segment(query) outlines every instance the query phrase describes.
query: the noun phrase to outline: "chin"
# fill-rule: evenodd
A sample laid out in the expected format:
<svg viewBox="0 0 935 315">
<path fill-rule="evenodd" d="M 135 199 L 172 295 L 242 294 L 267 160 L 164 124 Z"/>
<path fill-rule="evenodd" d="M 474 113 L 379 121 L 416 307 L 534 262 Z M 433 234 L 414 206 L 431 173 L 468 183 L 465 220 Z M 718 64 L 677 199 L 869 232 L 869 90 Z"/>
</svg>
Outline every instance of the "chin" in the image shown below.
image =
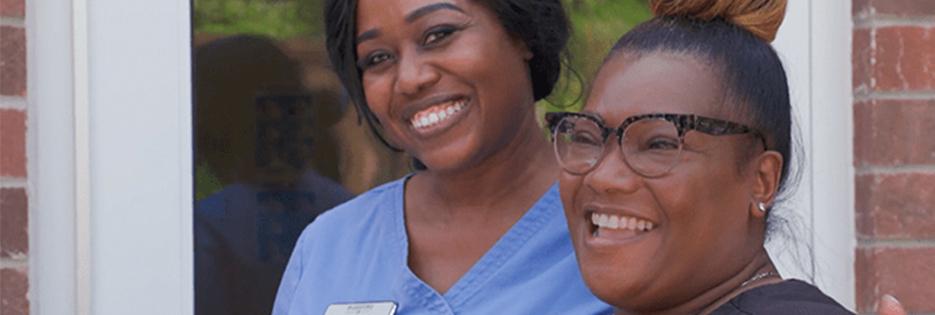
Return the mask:
<svg viewBox="0 0 935 315">
<path fill-rule="evenodd" d="M 653 281 L 652 277 L 634 277 L 638 275 L 651 275 L 650 271 L 620 263 L 611 265 L 608 260 L 594 260 L 590 261 L 586 260 L 581 262 L 581 266 L 590 266 L 590 268 L 582 268 L 582 276 L 593 294 L 603 301 L 619 309 L 632 310 L 642 310 L 647 306 L 652 307 L 654 303 L 641 303 L 641 301 L 654 301 L 646 294 L 651 294 Z"/>
<path fill-rule="evenodd" d="M 587 285 L 595 296 L 613 306 L 618 307 L 626 305 L 627 287 L 625 279 L 620 279 L 604 272 L 593 270 L 592 271 L 582 270 L 582 274 Z"/>
<path fill-rule="evenodd" d="M 448 143 L 444 146 L 430 149 L 424 149 L 417 157 L 421 162 L 427 166 L 429 170 L 439 172 L 445 172 L 460 171 L 472 168 L 479 164 L 482 160 L 482 152 L 476 142 L 466 140 L 452 143 Z"/>
</svg>

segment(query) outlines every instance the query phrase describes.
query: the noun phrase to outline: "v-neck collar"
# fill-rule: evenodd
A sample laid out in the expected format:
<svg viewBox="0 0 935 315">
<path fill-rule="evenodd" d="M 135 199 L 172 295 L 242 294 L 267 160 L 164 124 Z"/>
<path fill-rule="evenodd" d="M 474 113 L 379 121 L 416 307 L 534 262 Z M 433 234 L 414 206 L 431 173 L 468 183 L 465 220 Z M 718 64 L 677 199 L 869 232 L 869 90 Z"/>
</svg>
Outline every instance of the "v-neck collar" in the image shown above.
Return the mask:
<svg viewBox="0 0 935 315">
<path fill-rule="evenodd" d="M 559 185 L 553 184 L 536 202 L 466 273 L 462 275 L 448 291 L 443 295 L 416 276 L 408 265 L 409 244 L 408 235 L 406 230 L 404 204 L 406 183 L 414 174 L 410 174 L 400 181 L 393 194 L 396 198 L 393 203 L 393 218 L 396 243 L 401 254 L 398 261 L 401 267 L 401 284 L 410 298 L 430 309 L 451 314 L 479 291 L 487 281 L 493 277 L 504 263 L 514 256 L 531 237 L 545 226 L 548 221 L 560 217 L 561 213 L 551 213 L 549 209 L 560 209 L 557 191 Z"/>
</svg>

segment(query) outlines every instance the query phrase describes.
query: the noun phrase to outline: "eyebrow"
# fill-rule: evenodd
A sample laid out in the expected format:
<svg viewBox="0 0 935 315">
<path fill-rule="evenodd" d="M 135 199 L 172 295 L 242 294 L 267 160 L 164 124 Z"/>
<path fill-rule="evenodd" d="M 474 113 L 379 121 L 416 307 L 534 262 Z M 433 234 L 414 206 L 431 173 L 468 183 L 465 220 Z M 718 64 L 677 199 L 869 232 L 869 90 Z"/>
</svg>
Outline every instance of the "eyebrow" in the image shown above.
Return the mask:
<svg viewBox="0 0 935 315">
<path fill-rule="evenodd" d="M 451 3 L 443 2 L 423 6 L 406 15 L 405 20 L 407 23 L 411 23 L 416 20 L 433 12 L 441 10 L 450 10 L 465 13 L 461 8 Z M 364 41 L 370 40 L 380 36 L 382 34 L 379 29 L 371 29 L 359 34 L 356 40 L 358 44 Z"/>
<path fill-rule="evenodd" d="M 456 11 L 461 13 L 465 13 L 462 9 L 452 3 L 442 2 L 440 3 L 436 3 L 424 6 L 411 12 L 405 18 L 405 22 L 410 23 L 430 13 L 440 10 L 451 10 Z"/>
<path fill-rule="evenodd" d="M 358 44 L 364 41 L 373 39 L 380 36 L 381 32 L 377 29 L 372 29 L 362 33 L 357 37 L 356 41 Z"/>
</svg>

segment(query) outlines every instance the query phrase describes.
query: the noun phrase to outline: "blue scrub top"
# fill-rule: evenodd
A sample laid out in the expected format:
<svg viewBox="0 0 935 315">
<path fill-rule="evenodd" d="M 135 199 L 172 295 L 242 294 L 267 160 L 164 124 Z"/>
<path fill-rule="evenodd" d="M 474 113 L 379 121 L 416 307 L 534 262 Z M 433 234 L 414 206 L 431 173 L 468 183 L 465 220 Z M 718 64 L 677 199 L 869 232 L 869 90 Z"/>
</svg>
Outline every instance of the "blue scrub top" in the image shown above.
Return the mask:
<svg viewBox="0 0 935 315">
<path fill-rule="evenodd" d="M 397 302 L 397 315 L 440 314 L 611 314 L 613 309 L 592 295 L 581 278 L 564 218 L 557 185 L 553 185 L 521 219 L 464 275 L 443 295 L 419 279 L 407 266 L 408 240 L 405 228 L 403 207 L 405 178 L 376 188 L 325 213 L 308 226 L 300 237 L 281 282 L 273 310 L 273 315 L 321 315 L 331 303 L 386 301 Z"/>
</svg>

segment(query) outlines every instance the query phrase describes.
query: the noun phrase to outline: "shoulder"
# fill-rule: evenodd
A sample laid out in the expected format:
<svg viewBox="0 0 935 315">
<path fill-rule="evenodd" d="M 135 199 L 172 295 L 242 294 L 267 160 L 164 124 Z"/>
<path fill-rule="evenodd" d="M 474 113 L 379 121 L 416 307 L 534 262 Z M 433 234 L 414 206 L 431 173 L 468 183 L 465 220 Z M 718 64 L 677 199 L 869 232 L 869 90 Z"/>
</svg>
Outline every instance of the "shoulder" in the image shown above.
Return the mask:
<svg viewBox="0 0 935 315">
<path fill-rule="evenodd" d="M 306 227 L 299 238 L 282 278 L 275 304 L 273 314 L 285 314 L 295 310 L 320 314 L 330 302 L 358 300 L 363 295 L 384 290 L 391 284 L 396 272 L 391 272 L 403 259 L 398 256 L 403 251 L 399 245 L 401 237 L 405 232 L 398 231 L 402 201 L 402 181 L 398 180 L 370 190 L 322 214 Z"/>
<path fill-rule="evenodd" d="M 820 314 L 844 315 L 854 314 L 812 285 L 798 280 L 789 280 L 778 283 L 759 287 L 743 293 L 716 310 L 713 314 L 799 314 L 803 315 Z"/>
<path fill-rule="evenodd" d="M 349 200 L 320 215 L 311 225 L 319 225 L 328 226 L 336 224 L 342 225 L 346 223 L 360 222 L 364 218 L 369 218 L 382 213 L 392 211 L 394 206 L 401 205 L 403 194 L 403 180 L 399 179 L 379 186 Z"/>
<path fill-rule="evenodd" d="M 348 242 L 354 242 L 358 243 L 376 234 L 384 234 L 390 232 L 397 208 L 402 206 L 403 190 L 403 178 L 374 188 L 323 213 L 305 228 L 296 245 L 296 251 L 308 251 L 320 244 L 332 248 L 342 248 L 337 243 Z"/>
</svg>

